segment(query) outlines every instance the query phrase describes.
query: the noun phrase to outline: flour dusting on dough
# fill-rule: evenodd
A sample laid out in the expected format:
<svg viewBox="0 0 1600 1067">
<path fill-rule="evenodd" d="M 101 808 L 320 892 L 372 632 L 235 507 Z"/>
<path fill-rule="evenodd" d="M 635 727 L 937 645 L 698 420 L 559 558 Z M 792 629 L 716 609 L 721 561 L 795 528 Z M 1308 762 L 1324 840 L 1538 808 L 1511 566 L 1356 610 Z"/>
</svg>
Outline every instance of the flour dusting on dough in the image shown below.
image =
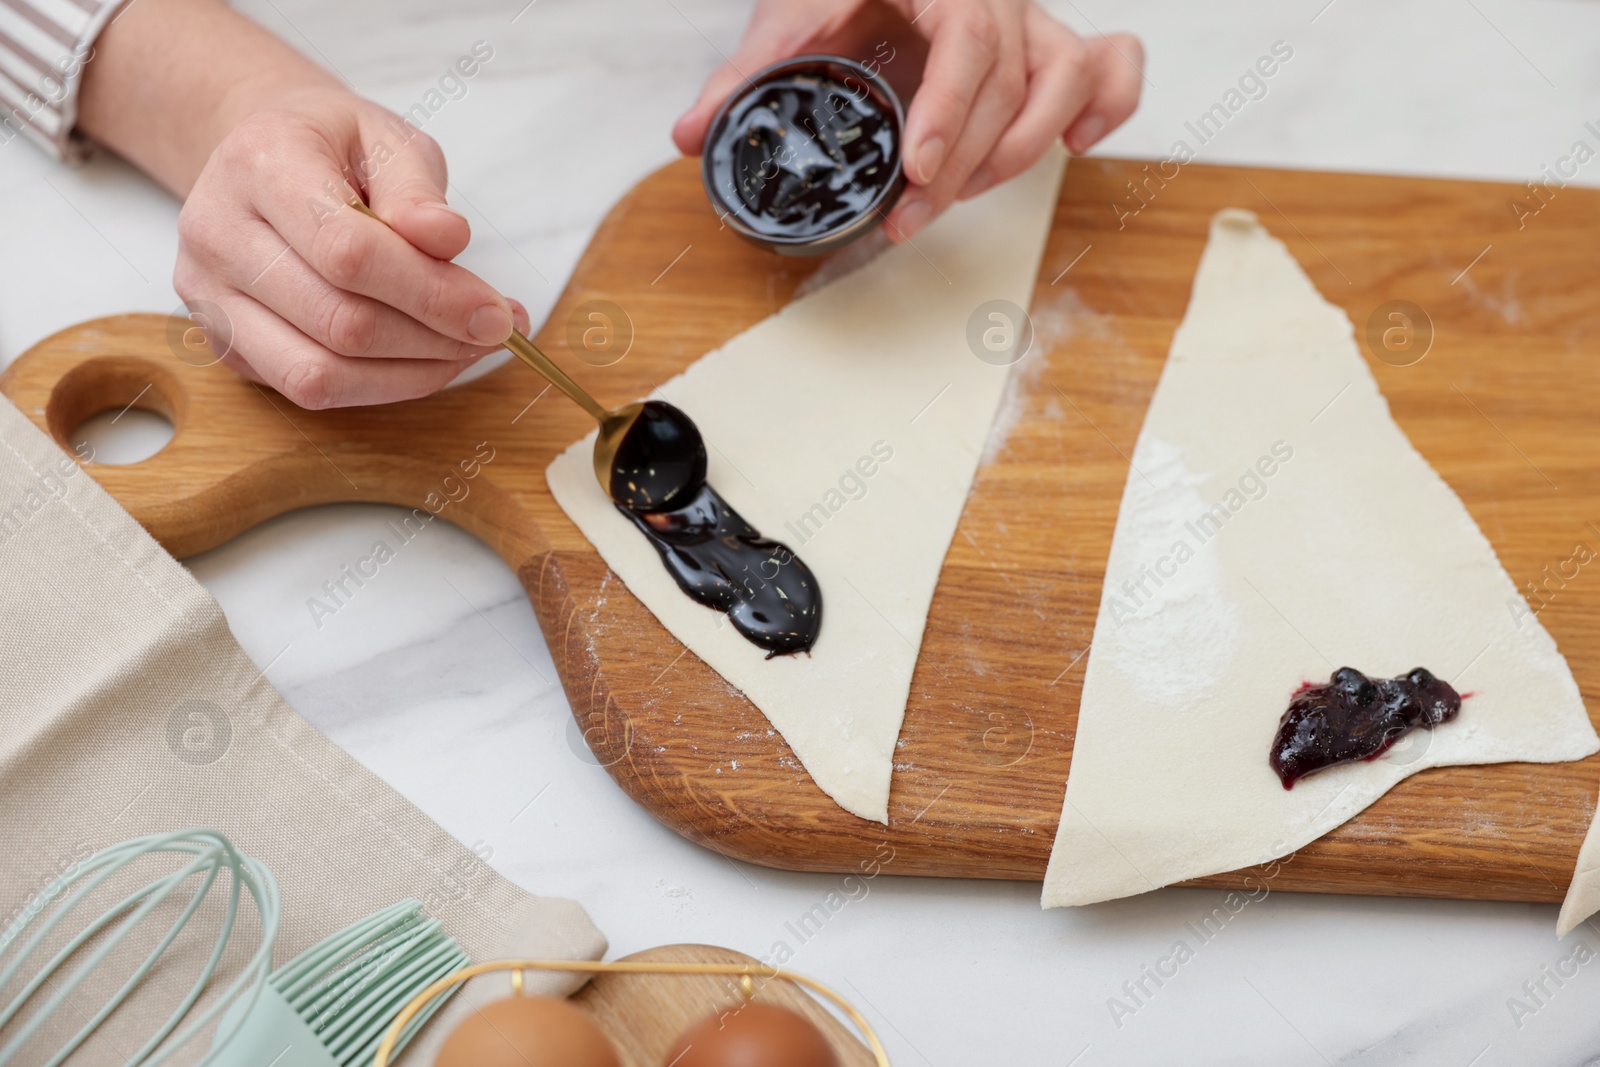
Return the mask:
<svg viewBox="0 0 1600 1067">
<path fill-rule="evenodd" d="M 1186 526 L 1211 503 L 1201 494 L 1210 477 L 1187 469 L 1180 447 L 1149 434 L 1139 441 L 1113 541 L 1115 545 L 1102 594 L 1132 606 L 1131 616 L 1123 609 L 1112 623 L 1120 639 L 1106 646 L 1107 666 L 1124 675 L 1125 683 L 1145 699 L 1173 704 L 1211 694 L 1224 675 L 1239 641 L 1238 611 L 1223 593 L 1223 573 L 1213 545 L 1198 544 Z M 1180 562 L 1172 548 L 1184 544 L 1192 554 Z"/>
</svg>

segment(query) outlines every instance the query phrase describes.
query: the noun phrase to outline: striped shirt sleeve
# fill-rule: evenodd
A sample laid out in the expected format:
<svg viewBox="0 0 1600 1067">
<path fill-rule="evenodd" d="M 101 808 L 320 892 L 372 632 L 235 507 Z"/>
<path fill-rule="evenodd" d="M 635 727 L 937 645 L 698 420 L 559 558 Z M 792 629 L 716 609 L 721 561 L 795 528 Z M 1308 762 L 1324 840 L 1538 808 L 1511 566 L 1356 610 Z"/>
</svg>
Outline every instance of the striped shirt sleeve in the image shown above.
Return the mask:
<svg viewBox="0 0 1600 1067">
<path fill-rule="evenodd" d="M 0 145 L 25 136 L 56 157 L 75 161 L 86 154 L 86 144 L 75 133 L 78 93 L 85 67 L 94 59 L 94 41 L 129 0 L 0 0 Z"/>
</svg>

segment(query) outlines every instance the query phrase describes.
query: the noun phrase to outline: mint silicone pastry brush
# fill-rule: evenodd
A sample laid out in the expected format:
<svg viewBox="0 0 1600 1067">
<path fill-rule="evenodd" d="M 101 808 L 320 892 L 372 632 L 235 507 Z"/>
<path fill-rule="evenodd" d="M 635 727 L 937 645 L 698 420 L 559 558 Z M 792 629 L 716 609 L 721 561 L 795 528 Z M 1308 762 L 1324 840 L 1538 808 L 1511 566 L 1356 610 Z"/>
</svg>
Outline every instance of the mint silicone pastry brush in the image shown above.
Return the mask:
<svg viewBox="0 0 1600 1067">
<path fill-rule="evenodd" d="M 269 975 L 253 1002 L 239 1001 L 224 1017 L 217 1030 L 222 1037 L 203 1061 L 216 1067 L 341 1067 L 370 1063 L 389 1026 L 412 998 L 435 982 L 468 966 L 471 959 L 436 919 L 426 917 L 418 900 L 405 900 L 357 922 L 319 942 Z M 402 1048 L 446 998 L 440 998 L 408 1023 L 396 1048 Z"/>
</svg>

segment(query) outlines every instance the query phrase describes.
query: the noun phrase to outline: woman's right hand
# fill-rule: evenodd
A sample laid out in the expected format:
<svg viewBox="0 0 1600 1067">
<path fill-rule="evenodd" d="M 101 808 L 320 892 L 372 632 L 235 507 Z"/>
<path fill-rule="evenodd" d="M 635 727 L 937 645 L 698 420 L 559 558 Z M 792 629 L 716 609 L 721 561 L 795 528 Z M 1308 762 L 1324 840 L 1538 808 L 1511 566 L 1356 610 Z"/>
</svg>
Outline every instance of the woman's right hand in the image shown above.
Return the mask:
<svg viewBox="0 0 1600 1067">
<path fill-rule="evenodd" d="M 529 330 L 528 312 L 450 260 L 465 249 L 470 236 L 467 220 L 446 205 L 446 165 L 437 143 L 386 110 L 335 85 L 296 89 L 248 115 L 223 137 L 197 178 L 180 214 L 175 287 L 190 309 L 207 306 L 212 352 L 247 377 L 270 386 L 304 408 L 387 403 L 421 396 L 440 389 L 471 363 L 500 347 L 512 329 Z M 350 175 L 363 186 L 370 207 L 388 227 L 349 207 Z"/>
<path fill-rule="evenodd" d="M 183 198 L 174 286 L 207 336 L 213 354 L 251 379 L 275 388 L 298 405 L 314 408 L 394 402 L 434 392 L 506 340 L 513 325 L 528 329 L 527 312 L 450 259 L 464 251 L 470 236 L 468 222 L 446 205 L 446 166 L 437 143 L 397 116 L 348 90 L 340 80 L 218 0 L 141 0 L 126 6 L 102 34 L 85 68 L 78 107 L 78 129 L 114 150 Z M 347 206 L 346 198 L 358 191 L 387 226 Z"/>
</svg>

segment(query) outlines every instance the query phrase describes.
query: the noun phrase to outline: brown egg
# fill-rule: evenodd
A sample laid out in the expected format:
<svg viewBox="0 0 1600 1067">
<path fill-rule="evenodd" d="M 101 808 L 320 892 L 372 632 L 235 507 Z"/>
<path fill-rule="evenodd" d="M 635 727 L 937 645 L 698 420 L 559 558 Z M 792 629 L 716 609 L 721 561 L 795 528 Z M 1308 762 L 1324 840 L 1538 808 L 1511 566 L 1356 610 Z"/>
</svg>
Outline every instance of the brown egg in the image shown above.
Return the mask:
<svg viewBox="0 0 1600 1067">
<path fill-rule="evenodd" d="M 588 1015 L 562 998 L 539 996 L 515 996 L 486 1005 L 465 1019 L 446 1039 L 435 1061 L 435 1067 L 622 1067 L 617 1053 L 604 1034 Z"/>
<path fill-rule="evenodd" d="M 671 1067 L 839 1067 L 839 1061 L 821 1031 L 805 1018 L 788 1009 L 758 1002 L 748 1003 L 705 1018 L 686 1032 L 663 1062 Z"/>
</svg>

